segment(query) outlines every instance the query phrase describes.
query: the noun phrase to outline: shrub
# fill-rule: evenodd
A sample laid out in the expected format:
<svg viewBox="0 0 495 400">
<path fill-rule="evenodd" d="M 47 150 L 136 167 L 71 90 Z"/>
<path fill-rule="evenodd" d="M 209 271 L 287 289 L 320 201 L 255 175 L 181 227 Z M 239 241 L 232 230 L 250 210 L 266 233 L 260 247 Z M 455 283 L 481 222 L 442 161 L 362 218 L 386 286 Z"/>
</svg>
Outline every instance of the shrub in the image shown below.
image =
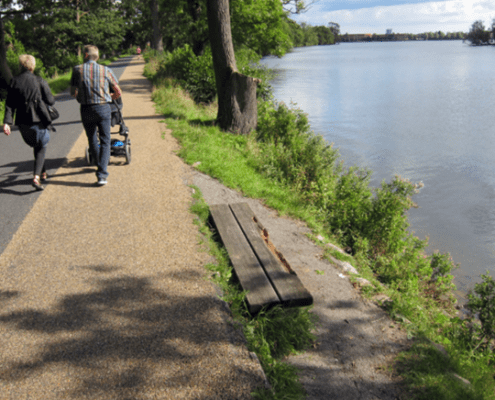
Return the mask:
<svg viewBox="0 0 495 400">
<path fill-rule="evenodd" d="M 320 135 L 316 135 L 311 131 L 307 117 L 301 110 L 288 108 L 285 104 L 281 103 L 276 105 L 271 102 L 260 102 L 258 109 L 258 127 L 256 133 L 257 140 L 263 144 L 260 148 L 258 160 L 258 170 L 266 175 L 279 181 L 293 186 L 298 190 L 302 190 L 310 197 L 314 192 L 319 198 L 331 188 L 327 187 L 331 182 L 338 154 Z"/>
<path fill-rule="evenodd" d="M 184 47 L 176 49 L 173 53 L 170 54 L 165 64 L 160 65 L 163 69 L 162 73 L 173 76 L 181 85 L 193 98 L 198 103 L 208 103 L 214 100 L 216 93 L 216 89 L 211 50 L 207 48 L 202 56 L 197 57 L 189 46 L 185 45 Z"/>
<path fill-rule="evenodd" d="M 488 273 L 481 276 L 483 281 L 475 285 L 474 292 L 476 294 L 470 293 L 468 296 L 468 302 L 465 308 L 467 308 L 477 315 L 481 323 L 481 327 L 482 335 L 490 339 L 495 339 L 495 281 Z"/>
</svg>

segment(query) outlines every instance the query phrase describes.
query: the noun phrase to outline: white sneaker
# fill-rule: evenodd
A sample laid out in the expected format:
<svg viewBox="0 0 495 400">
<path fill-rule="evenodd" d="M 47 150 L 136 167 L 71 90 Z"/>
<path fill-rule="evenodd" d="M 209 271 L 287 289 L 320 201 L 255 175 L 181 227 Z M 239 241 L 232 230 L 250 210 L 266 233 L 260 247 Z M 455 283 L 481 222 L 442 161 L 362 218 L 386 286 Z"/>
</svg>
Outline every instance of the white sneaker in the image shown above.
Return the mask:
<svg viewBox="0 0 495 400">
<path fill-rule="evenodd" d="M 102 178 L 100 178 L 97 183 L 99 186 L 103 186 L 107 184 L 108 183 L 106 179 Z"/>
</svg>

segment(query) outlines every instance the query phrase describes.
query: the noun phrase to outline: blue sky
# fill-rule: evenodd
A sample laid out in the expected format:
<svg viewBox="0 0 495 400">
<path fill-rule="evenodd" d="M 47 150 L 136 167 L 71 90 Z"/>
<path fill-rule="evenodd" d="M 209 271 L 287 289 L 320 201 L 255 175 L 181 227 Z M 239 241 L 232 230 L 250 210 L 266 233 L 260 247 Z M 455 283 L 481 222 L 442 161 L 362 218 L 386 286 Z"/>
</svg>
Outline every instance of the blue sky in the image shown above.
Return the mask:
<svg viewBox="0 0 495 400">
<path fill-rule="evenodd" d="M 298 22 L 304 22 L 314 25 L 325 25 L 329 22 L 336 22 L 340 24 L 342 34 L 349 33 L 371 33 L 384 34 L 388 28 L 397 33 L 419 33 L 432 31 L 455 32 L 459 31 L 468 32 L 473 22 L 477 20 L 482 20 L 487 28 L 491 27 L 492 21 L 495 17 L 495 0 L 446 0 L 442 1 L 420 0 L 316 0 L 305 13 L 291 17 Z M 307 4 L 312 0 L 306 0 Z"/>
</svg>

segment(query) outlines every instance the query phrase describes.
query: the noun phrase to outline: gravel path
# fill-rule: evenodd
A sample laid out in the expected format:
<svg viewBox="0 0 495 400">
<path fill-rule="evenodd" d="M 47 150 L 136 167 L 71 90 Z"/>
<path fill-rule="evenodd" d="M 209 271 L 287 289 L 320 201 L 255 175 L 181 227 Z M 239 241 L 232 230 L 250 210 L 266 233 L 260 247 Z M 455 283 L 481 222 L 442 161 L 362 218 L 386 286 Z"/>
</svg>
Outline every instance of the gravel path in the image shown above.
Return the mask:
<svg viewBox="0 0 495 400">
<path fill-rule="evenodd" d="M 264 383 L 258 362 L 252 360 L 238 332 L 233 328 L 227 311 L 210 283 L 205 279 L 207 255 L 198 245 L 198 231 L 188 210 L 192 194 L 183 179 L 188 169 L 174 152 L 178 147 L 168 132 L 162 140 L 162 133 L 166 128 L 155 113 L 150 97 L 151 86 L 142 75 L 144 63 L 135 58 L 120 79 L 124 95 L 124 116 L 131 133 L 133 159 L 130 165 L 123 165 L 124 158 L 111 158 L 109 185 L 96 188 L 94 169 L 85 165 L 84 154 L 87 141 L 84 134 L 80 136 L 68 156 L 68 162 L 56 172 L 0 258 L 1 283 L 0 288 L 0 399 L 247 399 L 254 388 Z"/>
</svg>

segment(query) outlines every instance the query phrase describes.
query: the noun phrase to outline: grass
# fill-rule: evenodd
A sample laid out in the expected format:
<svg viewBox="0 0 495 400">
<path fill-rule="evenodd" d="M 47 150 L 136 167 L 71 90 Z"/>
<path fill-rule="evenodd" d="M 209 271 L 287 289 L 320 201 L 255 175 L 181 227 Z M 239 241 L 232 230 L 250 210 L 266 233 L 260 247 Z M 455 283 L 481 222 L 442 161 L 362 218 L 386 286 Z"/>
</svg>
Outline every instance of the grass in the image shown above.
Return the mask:
<svg viewBox="0 0 495 400">
<path fill-rule="evenodd" d="M 410 338 L 415 340 L 413 346 L 403 354 L 393 367 L 406 382 L 409 392 L 408 398 L 421 399 L 495 399 L 494 359 L 491 354 L 478 355 L 454 332 L 463 323 L 456 319 L 452 303 L 440 301 L 438 288 L 431 287 L 431 296 L 427 296 L 431 282 L 417 278 L 417 262 L 424 259 L 413 246 L 405 249 L 394 258 L 378 257 L 372 261 L 365 252 L 356 251 L 353 256 L 326 249 L 327 255 L 349 262 L 358 270 L 360 275 L 373 283 L 362 289 L 362 295 L 370 297 L 378 293 L 385 293 L 390 299 L 385 306 L 391 317 L 407 331 Z M 197 169 L 218 179 L 225 185 L 237 190 L 246 196 L 260 199 L 268 206 L 280 212 L 305 221 L 313 231 L 314 236 L 322 234 L 327 239 L 319 244 L 323 246 L 325 241 L 339 244 L 339 236 L 332 232 L 317 218 L 319 211 L 300 191 L 260 173 L 256 166 L 256 161 L 259 154 L 259 143 L 251 136 L 238 136 L 223 132 L 215 127 L 216 108 L 212 106 L 198 105 L 170 79 L 162 78 L 156 85 L 153 95 L 157 110 L 164 118 L 167 125 L 181 144 L 179 155 L 189 164 L 195 164 Z M 265 372 L 276 381 L 272 374 L 285 374 L 283 367 L 276 371 L 272 370 L 270 364 L 262 361 Z M 441 344 L 448 355 L 445 361 L 439 361 L 438 351 L 432 342 Z M 469 386 L 459 381 L 456 375 L 469 379 Z M 244 328 L 247 336 L 250 329 Z M 356 249 L 361 245 L 357 242 Z"/>
</svg>

